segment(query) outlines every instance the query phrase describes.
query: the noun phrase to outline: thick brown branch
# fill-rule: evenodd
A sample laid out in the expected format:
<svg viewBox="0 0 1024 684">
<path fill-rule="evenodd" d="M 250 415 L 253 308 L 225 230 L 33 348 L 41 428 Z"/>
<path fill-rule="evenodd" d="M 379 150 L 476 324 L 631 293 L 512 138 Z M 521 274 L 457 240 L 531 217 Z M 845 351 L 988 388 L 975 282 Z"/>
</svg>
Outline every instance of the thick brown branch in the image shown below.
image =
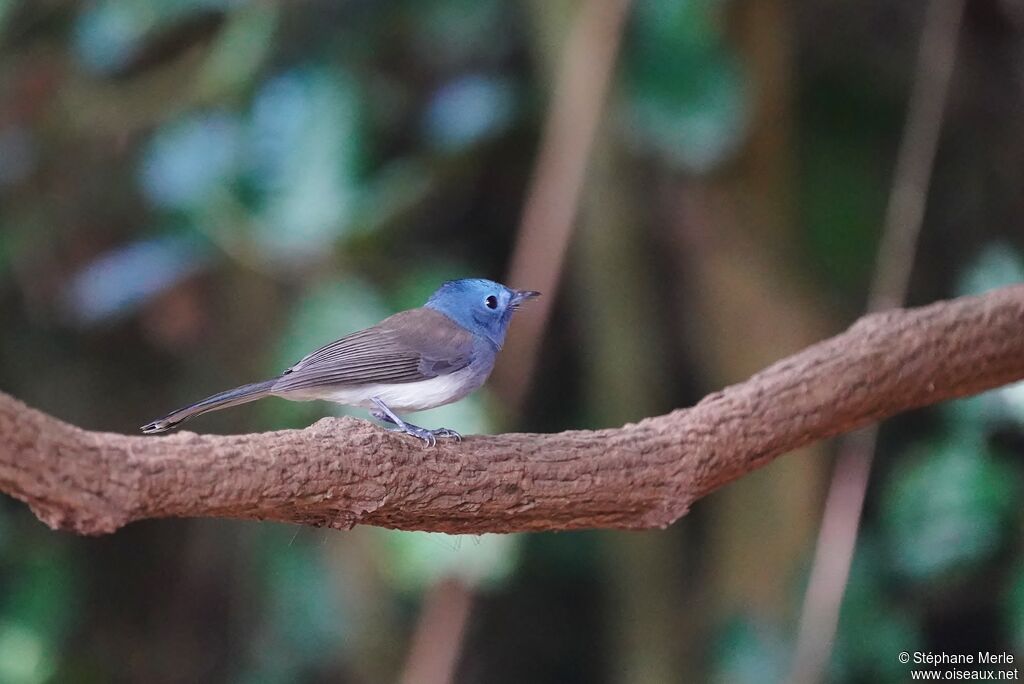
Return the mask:
<svg viewBox="0 0 1024 684">
<path fill-rule="evenodd" d="M 843 333 L 781 361 L 743 382 L 706 397 L 698 405 L 617 429 L 471 437 L 460 445 L 440 444 L 432 450 L 356 419 L 323 419 L 307 429 L 233 436 L 200 435 L 184 432 L 166 437 L 144 437 L 82 431 L 0 393 L 0 490 L 28 503 L 39 518 L 52 527 L 88 534 L 106 533 L 135 520 L 175 516 L 265 519 L 342 528 L 365 524 L 402 529 L 481 533 L 597 527 L 638 528 L 666 526 L 682 516 L 695 500 L 790 450 L 912 408 L 970 394 L 1024 378 L 1024 284 L 982 295 L 868 316 Z"/>
</svg>

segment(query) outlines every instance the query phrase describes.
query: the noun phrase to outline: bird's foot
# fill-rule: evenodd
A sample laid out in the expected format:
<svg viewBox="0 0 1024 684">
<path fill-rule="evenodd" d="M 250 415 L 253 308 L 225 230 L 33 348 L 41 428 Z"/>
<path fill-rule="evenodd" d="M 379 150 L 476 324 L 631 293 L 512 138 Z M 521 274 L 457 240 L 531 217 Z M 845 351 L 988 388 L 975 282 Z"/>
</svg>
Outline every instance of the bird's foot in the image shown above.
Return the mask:
<svg viewBox="0 0 1024 684">
<path fill-rule="evenodd" d="M 436 445 L 438 438 L 447 438 L 452 439 L 458 442 L 462 442 L 462 436 L 457 432 L 447 428 L 429 429 L 406 423 L 406 424 L 392 428 L 388 428 L 389 431 L 407 434 L 422 440 L 426 446 L 431 447 Z"/>
<path fill-rule="evenodd" d="M 461 434 L 454 430 L 447 428 L 429 429 L 410 424 L 404 421 L 396 422 L 392 416 L 382 411 L 375 411 L 370 414 L 375 418 L 381 421 L 396 426 L 387 429 L 392 432 L 408 434 L 422 440 L 429 447 L 435 446 L 438 438 L 446 438 L 461 442 L 462 438 Z"/>
<path fill-rule="evenodd" d="M 457 442 L 461 442 L 463 438 L 461 434 L 453 429 L 445 428 L 438 428 L 430 431 L 435 437 L 452 439 Z"/>
</svg>

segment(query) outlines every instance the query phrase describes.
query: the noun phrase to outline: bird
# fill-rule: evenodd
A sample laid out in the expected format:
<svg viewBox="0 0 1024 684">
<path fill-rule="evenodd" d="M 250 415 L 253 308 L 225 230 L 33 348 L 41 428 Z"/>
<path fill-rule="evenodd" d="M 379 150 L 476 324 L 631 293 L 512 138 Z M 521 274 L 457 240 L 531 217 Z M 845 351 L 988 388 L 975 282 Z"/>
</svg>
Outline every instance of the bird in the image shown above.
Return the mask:
<svg viewBox="0 0 1024 684">
<path fill-rule="evenodd" d="M 370 409 L 371 416 L 390 425 L 389 429 L 419 438 L 428 446 L 434 446 L 438 438 L 463 439 L 457 431 L 447 428 L 428 429 L 414 425 L 399 417 L 398 412 L 425 410 L 457 401 L 479 388 L 489 376 L 502 347 L 514 312 L 526 302 L 541 295 L 538 291 L 514 289 L 487 279 L 467 278 L 443 282 L 422 307 L 399 312 L 368 328 L 349 334 L 308 354 L 277 377 L 221 392 L 179 409 L 140 428 L 146 435 L 169 431 L 194 416 L 272 396 L 293 400 L 326 400 L 345 405 Z"/>
</svg>

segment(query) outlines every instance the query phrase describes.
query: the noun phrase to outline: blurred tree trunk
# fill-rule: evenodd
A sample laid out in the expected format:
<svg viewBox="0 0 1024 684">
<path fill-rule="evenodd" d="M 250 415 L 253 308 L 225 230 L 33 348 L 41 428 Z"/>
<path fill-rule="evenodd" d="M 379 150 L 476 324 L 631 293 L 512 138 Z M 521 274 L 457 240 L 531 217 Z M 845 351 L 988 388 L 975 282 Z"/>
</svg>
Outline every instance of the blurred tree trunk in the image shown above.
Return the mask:
<svg viewBox="0 0 1024 684">
<path fill-rule="evenodd" d="M 585 375 L 586 416 L 601 425 L 617 425 L 669 409 L 663 362 L 667 350 L 664 337 L 659 337 L 656 286 L 643 249 L 645 241 L 637 232 L 636 208 L 630 205 L 634 196 L 620 180 L 625 176 L 613 135 L 598 135 L 570 257 L 575 263 L 571 279 L 588 347 Z M 679 634 L 683 607 L 680 583 L 681 524 L 668 532 L 608 533 L 605 538 L 605 570 L 608 575 L 612 681 L 628 683 L 681 681 L 684 644 L 693 643 Z M 541 67 L 541 80 L 552 82 L 571 23 L 579 8 L 579 0 L 530 3 L 536 57 Z"/>
<path fill-rule="evenodd" d="M 323 541 L 326 558 L 332 571 L 331 578 L 350 615 L 351 622 L 360 628 L 345 632 L 345 643 L 338 643 L 338 653 L 350 654 L 356 683 L 397 682 L 406 656 L 408 644 L 399 636 L 403 634 L 403 617 L 396 603 L 394 590 L 380 573 L 377 561 L 382 552 L 380 546 L 381 530 L 358 527 L 344 534 L 326 534 Z"/>
<path fill-rule="evenodd" d="M 783 0 L 749 0 L 736 4 L 730 28 L 747 73 L 751 114 L 749 137 L 738 157 L 725 170 L 710 178 L 685 180 L 675 191 L 678 201 L 676 222 L 680 267 L 689 280 L 687 327 L 709 387 L 718 387 L 743 379 L 773 361 L 825 336 L 831 327 L 796 265 L 797 221 L 793 204 L 793 70 L 790 20 Z M 712 514 L 708 568 L 720 619 L 741 613 L 779 625 L 794 619 L 791 591 L 811 546 L 819 507 L 826 460 L 820 457 L 821 447 L 811 447 L 798 457 L 783 459 L 720 492 L 708 501 Z"/>
<path fill-rule="evenodd" d="M 612 135 L 601 135 L 590 170 L 590 180 L 573 250 L 575 312 L 582 317 L 581 339 L 586 339 L 584 393 L 587 418 L 602 426 L 618 425 L 669 409 L 670 355 L 659 309 L 663 302 L 649 258 L 650 237 L 638 228 L 636 194 L 623 179 L 632 177 Z M 608 575 L 612 682 L 633 683 L 687 681 L 692 677 L 684 675 L 685 646 L 692 643 L 681 634 L 684 619 L 695 619 L 682 595 L 682 538 L 687 522 L 662 532 L 609 532 L 604 536 L 605 571 Z"/>
</svg>

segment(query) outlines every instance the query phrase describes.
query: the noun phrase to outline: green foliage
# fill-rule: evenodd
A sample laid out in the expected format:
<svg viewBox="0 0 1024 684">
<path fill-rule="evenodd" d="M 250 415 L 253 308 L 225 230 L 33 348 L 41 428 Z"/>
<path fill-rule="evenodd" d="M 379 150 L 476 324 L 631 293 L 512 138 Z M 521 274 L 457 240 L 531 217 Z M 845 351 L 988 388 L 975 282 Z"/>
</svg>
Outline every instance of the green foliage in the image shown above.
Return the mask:
<svg viewBox="0 0 1024 684">
<path fill-rule="evenodd" d="M 0 278 L 4 277 L 10 261 L 10 249 L 7 236 L 7 232 L 0 227 Z"/>
<path fill-rule="evenodd" d="M 861 538 L 859 542 L 843 601 L 831 670 L 835 681 L 901 682 L 905 680 L 907 668 L 894 657 L 885 657 L 894 647 L 911 652 L 922 649 L 925 640 L 918 626 L 919 616 L 912 613 L 886 590 L 883 576 L 890 560 L 871 538 Z"/>
<path fill-rule="evenodd" d="M 146 0 L 101 0 L 90 4 L 79 14 L 75 29 L 75 48 L 79 58 L 84 65 L 101 74 L 116 73 L 125 67 L 144 50 L 146 39 L 163 27 L 202 11 L 222 10 L 233 4 L 233 0 L 166 0 L 156 3 Z"/>
<path fill-rule="evenodd" d="M 1010 634 L 1010 641 L 1015 652 L 1020 652 L 1024 647 L 1024 567 L 1019 564 L 1013 570 L 1007 590 L 1002 597 L 1002 617 L 1009 628 Z"/>
<path fill-rule="evenodd" d="M 258 69 L 266 61 L 274 45 L 273 36 L 278 27 L 280 12 L 277 4 L 266 2 L 250 2 L 235 9 L 230 15 L 198 77 L 199 90 L 201 94 L 211 97 L 245 91 L 258 77 Z"/>
<path fill-rule="evenodd" d="M 18 623 L 4 622 L 0 624 L 0 677 L 11 684 L 35 684 L 48 681 L 54 673 L 54 665 L 52 645 L 45 642 L 38 633 L 27 627 Z"/>
<path fill-rule="evenodd" d="M 902 120 L 901 110 L 890 105 L 877 92 L 844 74 L 842 78 L 810 82 L 801 94 L 801 117 L 804 122 L 801 130 L 799 168 L 801 195 L 800 209 L 807 236 L 808 266 L 839 292 L 859 298 L 866 292 L 876 261 L 877 240 L 880 235 L 890 188 L 888 175 L 892 165 L 892 150 L 877 143 L 896 132 Z"/>
<path fill-rule="evenodd" d="M 738 147 L 745 131 L 746 107 L 745 85 L 738 60 L 724 41 L 722 15 L 726 3 L 722 0 L 641 0 L 635 4 L 631 39 L 625 55 L 625 72 L 628 97 L 625 104 L 630 136 L 639 147 L 685 169 L 704 173 L 723 163 Z"/>
<path fill-rule="evenodd" d="M 748 618 L 733 618 L 716 641 L 714 650 L 713 681 L 725 684 L 766 684 L 786 681 L 788 660 L 792 645 L 786 642 L 772 625 L 757 622 Z"/>
<path fill-rule="evenodd" d="M 983 439 L 959 432 L 943 440 L 916 447 L 901 460 L 886 482 L 881 498 L 882 526 L 888 551 L 896 571 L 912 581 L 935 581 L 958 577 L 973 571 L 992 558 L 1005 545 L 1014 517 L 1019 490 L 1017 472 L 1001 461 Z"/>
<path fill-rule="evenodd" d="M 249 125 L 250 149 L 253 156 L 252 183 L 262 199 L 257 206 L 257 219 L 252 226 L 255 240 L 268 260 L 286 261 L 314 256 L 332 244 L 348 227 L 356 200 L 360 151 L 358 92 L 354 83 L 339 69 L 310 66 L 291 70 L 273 78 L 256 93 Z"/>
<path fill-rule="evenodd" d="M 362 139 L 358 85 L 340 69 L 306 64 L 271 76 L 255 91 L 249 111 L 242 113 L 223 109 L 189 112 L 160 126 L 149 142 L 138 172 L 143 191 L 156 208 L 185 214 L 187 222 L 215 238 L 272 266 L 297 266 L 311 259 L 318 259 L 350 231 L 362 194 Z M 255 28 L 241 30 L 268 30 L 266 17 Z M 211 69 L 229 70 L 234 67 L 212 65 Z"/>
<path fill-rule="evenodd" d="M 1024 282 L 1024 264 L 1020 256 L 1012 246 L 1003 242 L 997 242 L 986 246 L 967 268 L 957 287 L 957 295 L 974 295 L 996 288 Z"/>
<path fill-rule="evenodd" d="M 8 516 L 0 517 L 0 567 L 6 580 L 3 597 L 0 601 L 0 681 L 16 684 L 34 684 L 50 681 L 56 671 L 61 644 L 79 609 L 80 586 L 67 548 L 53 541 L 32 540 Z"/>
<path fill-rule="evenodd" d="M 202 210 L 222 187 L 232 182 L 239 169 L 241 158 L 241 139 L 240 121 L 230 113 L 222 111 L 206 111 L 187 114 L 160 127 L 148 142 L 140 167 L 140 181 L 150 201 L 158 207 L 186 212 Z"/>
<path fill-rule="evenodd" d="M 261 617 L 247 662 L 235 679 L 240 684 L 269 684 L 293 682 L 314 672 L 324 664 L 325 654 L 335 652 L 344 641 L 349 625 L 336 587 L 332 585 L 330 568 L 325 564 L 321 544 L 298 538 L 298 531 L 277 527 L 273 532 L 261 536 L 257 572 L 261 585 L 259 593 L 262 603 Z"/>
<path fill-rule="evenodd" d="M 516 95 L 514 87 L 508 80 L 478 75 L 471 75 L 458 78 L 446 84 L 435 93 L 424 115 L 424 136 L 427 143 L 433 148 L 449 153 L 463 151 L 505 129 L 513 119 Z"/>
<path fill-rule="evenodd" d="M 15 0 L 0 0 L 0 41 L 2 41 L 7 20 L 15 6 Z"/>
<path fill-rule="evenodd" d="M 853 292 L 864 290 L 875 260 L 875 247 L 884 208 L 886 190 L 883 179 L 879 177 L 876 161 L 864 152 L 863 142 L 843 139 L 835 135 L 817 137 L 809 134 L 803 161 L 806 193 L 803 209 L 816 269 L 842 290 Z"/>
<path fill-rule="evenodd" d="M 402 0 L 399 5 L 406 18 L 415 29 L 412 36 L 414 50 L 439 68 L 452 68 L 479 59 L 492 59 L 509 49 L 508 35 L 503 24 L 503 4 L 497 0 L 440 0 L 432 2 L 424 2 L 416 0 Z"/>
<path fill-rule="evenodd" d="M 432 584 L 447 577 L 455 577 L 472 586 L 485 585 L 495 586 L 504 582 L 516 567 L 521 540 L 519 535 L 486 534 L 477 536 L 419 532 L 380 532 L 383 553 L 379 557 L 382 571 L 399 590 L 412 593 L 423 591 Z"/>
</svg>

